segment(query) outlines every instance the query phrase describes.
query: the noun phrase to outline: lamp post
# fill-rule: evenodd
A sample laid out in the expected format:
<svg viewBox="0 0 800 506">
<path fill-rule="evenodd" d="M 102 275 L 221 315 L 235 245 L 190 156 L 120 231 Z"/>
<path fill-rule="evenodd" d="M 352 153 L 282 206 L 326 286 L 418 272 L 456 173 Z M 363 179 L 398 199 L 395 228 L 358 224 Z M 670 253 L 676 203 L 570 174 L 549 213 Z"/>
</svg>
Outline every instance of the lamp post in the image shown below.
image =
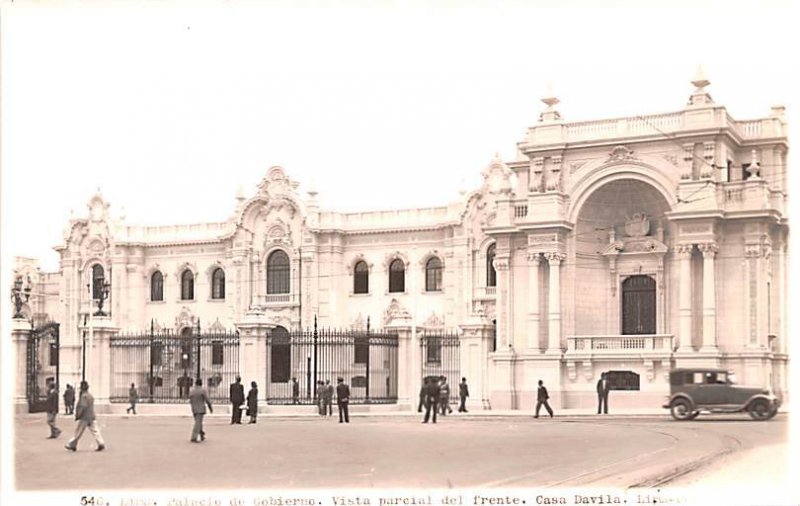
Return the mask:
<svg viewBox="0 0 800 506">
<path fill-rule="evenodd" d="M 97 279 L 98 284 L 99 288 L 99 298 L 97 299 L 98 309 L 94 314 L 94 316 L 108 316 L 103 310 L 103 306 L 104 302 L 108 298 L 110 291 L 110 282 L 106 281 L 103 277 Z"/>
<path fill-rule="evenodd" d="M 12 290 L 11 298 L 15 308 L 15 313 L 12 318 L 24 318 L 22 311 L 23 305 L 29 301 L 31 293 L 31 281 L 29 275 L 27 279 L 27 285 L 23 287 L 23 279 L 21 275 L 18 275 L 15 280 Z"/>
</svg>

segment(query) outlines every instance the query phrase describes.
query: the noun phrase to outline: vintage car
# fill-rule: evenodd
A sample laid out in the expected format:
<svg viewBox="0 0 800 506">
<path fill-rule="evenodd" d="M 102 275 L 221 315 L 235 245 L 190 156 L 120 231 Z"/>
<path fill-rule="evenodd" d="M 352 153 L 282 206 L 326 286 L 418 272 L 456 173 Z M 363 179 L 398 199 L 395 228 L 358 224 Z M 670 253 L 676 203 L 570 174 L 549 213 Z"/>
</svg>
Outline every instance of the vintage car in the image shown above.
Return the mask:
<svg viewBox="0 0 800 506">
<path fill-rule="evenodd" d="M 736 385 L 734 373 L 723 369 L 698 368 L 696 369 L 676 369 L 670 372 L 670 394 L 662 407 L 670 410 L 671 416 L 677 420 L 691 420 L 697 417 L 700 412 L 719 413 L 733 413 L 747 411 L 754 420 L 768 420 L 775 416 L 781 403 L 780 399 L 774 396 L 768 388 Z"/>
</svg>

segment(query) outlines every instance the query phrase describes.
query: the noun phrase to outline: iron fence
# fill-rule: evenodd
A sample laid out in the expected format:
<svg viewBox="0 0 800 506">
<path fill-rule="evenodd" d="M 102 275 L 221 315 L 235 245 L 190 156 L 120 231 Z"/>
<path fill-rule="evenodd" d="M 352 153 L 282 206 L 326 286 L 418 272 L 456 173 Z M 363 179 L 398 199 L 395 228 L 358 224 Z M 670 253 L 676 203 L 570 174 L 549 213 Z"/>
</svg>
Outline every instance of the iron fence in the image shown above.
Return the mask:
<svg viewBox="0 0 800 506">
<path fill-rule="evenodd" d="M 460 339 L 458 333 L 451 331 L 437 331 L 427 330 L 422 332 L 420 336 L 421 370 L 423 379 L 429 376 L 446 377 L 449 385 L 457 385 L 461 379 L 460 356 Z"/>
<path fill-rule="evenodd" d="M 110 402 L 127 402 L 129 390 L 132 383 L 136 385 L 140 402 L 167 403 L 188 399 L 188 393 L 196 378 L 201 378 L 213 402 L 229 402 L 229 387 L 239 373 L 239 332 L 200 332 L 198 327 L 179 335 L 166 331 L 116 336 L 110 340 L 111 370 Z"/>
<path fill-rule="evenodd" d="M 33 328 L 27 343 L 26 356 L 26 396 L 30 413 L 46 411 L 47 385 L 50 381 L 55 382 L 57 392 L 59 388 L 59 375 L 60 327 L 58 323 L 48 322 Z"/>
<path fill-rule="evenodd" d="M 326 329 L 317 329 L 316 320 L 313 329 L 289 331 L 282 327 L 276 327 L 267 336 L 266 356 L 267 374 L 267 401 L 271 404 L 315 404 L 318 381 L 328 382 L 335 387 L 337 378 L 341 377 L 349 385 L 351 394 L 350 402 L 356 404 L 379 403 L 393 403 L 397 401 L 398 355 L 398 336 L 392 333 L 371 331 L 368 326 L 365 331 Z"/>
</svg>

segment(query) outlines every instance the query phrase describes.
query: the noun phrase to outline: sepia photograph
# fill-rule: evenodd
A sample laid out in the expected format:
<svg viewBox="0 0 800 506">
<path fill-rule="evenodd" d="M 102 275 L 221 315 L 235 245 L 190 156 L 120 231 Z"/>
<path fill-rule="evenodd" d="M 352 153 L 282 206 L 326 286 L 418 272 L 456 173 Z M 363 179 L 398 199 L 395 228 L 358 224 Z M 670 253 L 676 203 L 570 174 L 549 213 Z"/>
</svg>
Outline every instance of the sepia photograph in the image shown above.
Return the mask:
<svg viewBox="0 0 800 506">
<path fill-rule="evenodd" d="M 797 16 L 790 1 L 766 1 L 748 10 L 727 2 L 539 1 L 198 1 L 10 1 L 0 3 L 0 226 L 2 303 L 2 505 L 161 506 L 527 506 L 545 504 L 798 504 L 796 424 L 789 409 L 797 379 L 790 357 L 796 272 L 790 227 L 790 126 L 798 84 L 790 54 Z"/>
</svg>

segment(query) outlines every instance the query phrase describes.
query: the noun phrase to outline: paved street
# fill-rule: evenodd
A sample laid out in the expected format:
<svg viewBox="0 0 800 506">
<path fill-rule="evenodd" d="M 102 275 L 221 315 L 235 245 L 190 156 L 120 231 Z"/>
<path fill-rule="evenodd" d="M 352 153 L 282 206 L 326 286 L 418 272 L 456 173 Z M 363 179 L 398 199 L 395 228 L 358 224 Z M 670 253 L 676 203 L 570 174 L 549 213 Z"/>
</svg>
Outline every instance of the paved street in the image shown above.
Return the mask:
<svg viewBox="0 0 800 506">
<path fill-rule="evenodd" d="M 189 443 L 192 420 L 185 416 L 106 416 L 99 419 L 108 449 L 103 453 L 94 452 L 94 443 L 88 431 L 75 454 L 62 448 L 75 423 L 61 415 L 58 421 L 64 432 L 59 440 L 48 440 L 44 415 L 20 415 L 16 420 L 16 481 L 18 490 L 83 489 L 243 488 L 448 487 L 665 486 L 678 474 L 684 482 L 698 464 L 726 459 L 735 463 L 739 454 L 766 446 L 785 444 L 788 438 L 788 416 L 782 413 L 770 422 L 753 422 L 746 416 L 706 416 L 692 422 L 674 422 L 667 416 L 583 416 L 534 419 L 530 417 L 449 416 L 436 425 L 423 425 L 416 416 L 355 416 L 349 424 L 338 424 L 334 417 L 262 418 L 257 425 L 230 426 L 228 415 L 210 416 L 206 421 L 207 442 L 200 444 Z"/>
</svg>

